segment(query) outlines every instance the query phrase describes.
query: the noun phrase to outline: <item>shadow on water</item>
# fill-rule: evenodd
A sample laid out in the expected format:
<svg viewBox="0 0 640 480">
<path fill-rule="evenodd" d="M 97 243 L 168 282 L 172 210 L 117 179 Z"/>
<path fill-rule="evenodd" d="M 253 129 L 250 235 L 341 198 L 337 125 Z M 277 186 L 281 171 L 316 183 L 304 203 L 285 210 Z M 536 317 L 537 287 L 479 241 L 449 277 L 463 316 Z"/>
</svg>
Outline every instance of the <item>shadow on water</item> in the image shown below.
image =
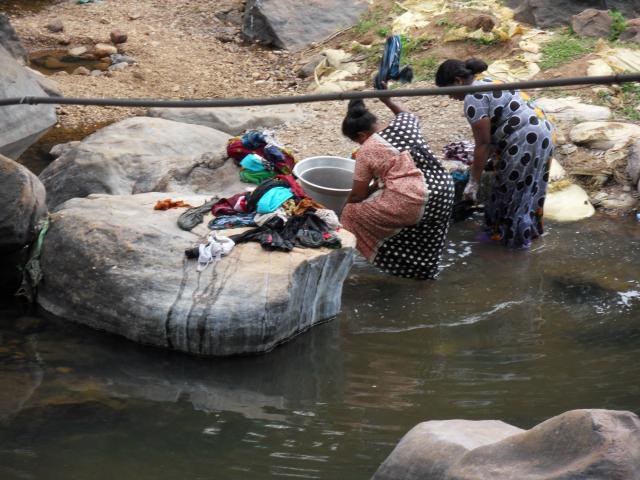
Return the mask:
<svg viewBox="0 0 640 480">
<path fill-rule="evenodd" d="M 67 49 L 48 49 L 29 53 L 30 67 L 46 75 L 51 75 L 56 72 L 60 71 L 64 71 L 70 74 L 74 72 L 80 66 L 86 67 L 89 71 L 94 70 L 106 71 L 111 64 L 110 58 L 96 59 L 89 56 L 74 56 L 69 54 Z"/>
<path fill-rule="evenodd" d="M 387 277 L 359 261 L 345 284 L 343 310 L 336 321 L 321 325 L 264 356 L 227 359 L 199 359 L 148 348 L 64 322 L 30 323 L 30 315 L 4 303 L 0 316 L 0 478 L 32 478 L 65 479 L 103 478 L 144 479 L 210 478 L 213 471 L 218 479 L 287 477 L 368 479 L 405 432 L 422 420 L 456 418 L 501 419 L 526 429 L 549 417 L 573 408 L 607 408 L 640 411 L 639 363 L 640 337 L 637 321 L 640 310 L 640 229 L 636 223 L 599 218 L 576 225 L 551 225 L 547 235 L 529 252 L 514 252 L 475 241 L 479 224 L 469 220 L 453 227 L 443 263 L 445 267 L 438 281 L 425 283 Z"/>
</svg>

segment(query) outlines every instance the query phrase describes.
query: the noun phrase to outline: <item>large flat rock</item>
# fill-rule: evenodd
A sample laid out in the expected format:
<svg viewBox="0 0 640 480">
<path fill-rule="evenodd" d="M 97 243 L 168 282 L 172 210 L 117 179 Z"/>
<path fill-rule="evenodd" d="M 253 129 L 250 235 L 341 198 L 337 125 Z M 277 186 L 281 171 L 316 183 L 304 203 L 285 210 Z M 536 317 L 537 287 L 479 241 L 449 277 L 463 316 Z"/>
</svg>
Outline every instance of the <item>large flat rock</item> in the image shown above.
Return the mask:
<svg viewBox="0 0 640 480">
<path fill-rule="evenodd" d="M 373 480 L 401 479 L 458 480 L 583 480 L 592 479 L 623 480 L 640 478 L 640 420 L 633 412 L 602 410 L 574 410 L 554 417 L 525 432 L 497 421 L 492 423 L 453 420 L 441 422 L 427 422 L 419 425 L 407 434 L 375 474 Z"/>
<path fill-rule="evenodd" d="M 123 195 L 156 191 L 176 191 L 184 193 L 216 191 L 223 196 L 241 190 L 236 168 L 230 162 L 226 162 L 226 146 L 229 136 L 223 132 L 203 126 L 147 117 L 133 117 L 106 127 L 89 136 L 79 144 L 70 147 L 41 173 L 40 177 L 47 190 L 50 210 L 71 198 L 84 197 L 93 193 Z"/>
<path fill-rule="evenodd" d="M 6 15 L 0 13 L 0 46 L 6 49 L 9 54 L 24 64 L 27 60 L 27 53 L 9 19 Z"/>
<path fill-rule="evenodd" d="M 292 253 L 266 252 L 256 243 L 241 244 L 214 266 L 198 274 L 195 261 L 185 259 L 184 250 L 202 241 L 208 233 L 205 223 L 190 232 L 180 231 L 175 223 L 182 210 L 153 211 L 156 200 L 170 197 L 199 205 L 208 197 L 168 193 L 147 193 L 127 196 L 92 195 L 67 201 L 51 217 L 51 226 L 45 241 L 41 259 L 44 280 L 40 287 L 38 301 L 45 310 L 59 317 L 123 336 L 137 342 L 199 355 L 211 356 L 262 353 L 320 322 L 335 316 L 340 310 L 342 286 L 353 261 L 355 239 L 349 232 L 341 232 L 344 248 L 337 250 L 294 249 Z"/>
<path fill-rule="evenodd" d="M 0 124 L 0 154 L 15 160 L 46 131 L 56 123 L 57 119 L 54 105 L 15 105 L 1 107 Z M 47 96 L 36 80 L 4 47 L 0 45 L 0 98 L 8 98 L 28 96 L 38 96 L 43 97 Z"/>
<path fill-rule="evenodd" d="M 246 4 L 242 32 L 249 41 L 259 41 L 263 44 L 294 51 L 304 49 L 314 42 L 322 40 L 338 30 L 355 24 L 368 7 L 367 0 L 248 0 Z"/>
<path fill-rule="evenodd" d="M 151 117 L 157 117 L 178 122 L 201 125 L 222 131 L 234 136 L 242 134 L 247 130 L 271 128 L 292 122 L 299 122 L 303 120 L 304 116 L 301 109 L 295 106 L 283 106 L 251 107 L 227 108 L 150 108 L 147 114 Z"/>
<path fill-rule="evenodd" d="M 515 10 L 515 16 L 516 20 L 538 26 L 539 27 L 546 28 L 569 24 L 571 20 L 571 16 L 578 14 L 589 8 L 617 10 L 621 12 L 628 18 L 634 18 L 640 16 L 640 2 L 635 0 L 525 0 L 507 0 L 507 5 Z"/>
</svg>

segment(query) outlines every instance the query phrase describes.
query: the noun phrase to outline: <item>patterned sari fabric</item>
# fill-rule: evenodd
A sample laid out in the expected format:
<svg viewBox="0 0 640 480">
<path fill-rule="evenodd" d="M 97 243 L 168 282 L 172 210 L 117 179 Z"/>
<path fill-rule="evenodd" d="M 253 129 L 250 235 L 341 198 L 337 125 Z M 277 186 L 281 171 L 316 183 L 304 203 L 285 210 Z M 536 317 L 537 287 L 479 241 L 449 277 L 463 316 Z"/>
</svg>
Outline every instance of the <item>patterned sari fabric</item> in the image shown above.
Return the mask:
<svg viewBox="0 0 640 480">
<path fill-rule="evenodd" d="M 495 180 L 490 196 L 485 206 L 485 221 L 491 232 L 493 240 L 498 241 L 511 248 L 528 248 L 533 240 L 543 234 L 543 211 L 549 175 L 550 162 L 554 146 L 554 129 L 542 110 L 534 105 L 526 93 L 511 90 L 470 94 L 465 97 L 464 110 L 469 123 L 473 124 L 484 118 L 489 118 L 491 122 L 491 141 L 496 153 L 495 170 Z M 489 79 L 474 82 L 475 86 L 485 82 L 496 83 Z"/>
<path fill-rule="evenodd" d="M 356 235 L 360 252 L 373 264 L 390 274 L 406 278 L 427 279 L 436 277 L 449 222 L 453 200 L 453 185 L 450 177 L 432 154 L 421 134 L 417 117 L 408 113 L 400 113 L 387 128 L 368 139 L 356 155 L 356 171 L 353 179 L 365 182 L 375 178 L 385 184 L 381 194 L 360 203 L 345 205 L 341 220 L 344 226 Z"/>
</svg>

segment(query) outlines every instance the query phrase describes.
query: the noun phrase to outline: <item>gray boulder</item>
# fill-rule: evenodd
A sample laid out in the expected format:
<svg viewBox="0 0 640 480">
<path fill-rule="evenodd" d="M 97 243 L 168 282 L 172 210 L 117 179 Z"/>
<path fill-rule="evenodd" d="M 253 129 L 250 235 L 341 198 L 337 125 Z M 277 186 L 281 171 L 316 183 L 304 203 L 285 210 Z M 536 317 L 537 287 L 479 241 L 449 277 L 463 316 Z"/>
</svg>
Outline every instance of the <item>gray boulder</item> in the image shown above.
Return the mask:
<svg viewBox="0 0 640 480">
<path fill-rule="evenodd" d="M 291 122 L 302 121 L 304 116 L 300 108 L 293 106 L 269 106 L 264 107 L 218 108 L 151 108 L 148 112 L 149 116 L 190 124 L 201 125 L 222 131 L 234 136 L 239 135 L 250 129 L 271 128 Z"/>
<path fill-rule="evenodd" d="M 629 42 L 633 42 L 640 43 L 640 18 L 638 18 L 627 21 L 625 30 L 620 34 L 619 40 Z"/>
<path fill-rule="evenodd" d="M 14 105 L 2 107 L 2 115 L 0 115 L 0 154 L 15 160 L 32 144 L 57 121 L 54 105 Z M 0 98 L 31 96 L 47 96 L 36 80 L 4 47 L 0 46 Z"/>
<path fill-rule="evenodd" d="M 552 418 L 527 431 L 520 431 L 513 426 L 511 435 L 506 425 L 494 425 L 485 429 L 477 422 L 453 421 L 427 422 L 416 427 L 404 437 L 373 477 L 374 480 L 394 479 L 469 480 L 494 479 L 545 480 L 588 479 L 625 480 L 640 477 L 640 420 L 633 412 L 602 410 L 574 410 Z"/>
<path fill-rule="evenodd" d="M 295 51 L 303 49 L 312 43 L 322 40 L 339 29 L 355 24 L 360 16 L 367 10 L 368 4 L 366 0 L 273 0 L 266 1 L 260 0 L 248 0 L 245 9 L 242 32 L 245 38 L 250 41 L 256 41 L 279 48 Z"/>
<path fill-rule="evenodd" d="M 47 190 L 49 207 L 52 209 L 66 200 L 77 197 L 84 197 L 92 193 L 105 193 L 115 195 L 124 195 L 154 191 L 166 191 L 170 186 L 181 192 L 211 191 L 220 187 L 220 193 L 225 194 L 230 189 L 237 189 L 238 183 L 229 183 L 228 188 L 220 183 L 230 181 L 231 176 L 225 165 L 226 154 L 227 134 L 207 127 L 148 117 L 133 117 L 108 126 L 85 138 L 80 144 L 64 149 L 63 153 L 42 172 L 40 177 Z"/>
<path fill-rule="evenodd" d="M 572 16 L 571 21 L 572 28 L 576 34 L 583 37 L 608 38 L 610 34 L 613 22 L 612 18 L 607 10 L 587 9 L 577 15 Z"/>
<path fill-rule="evenodd" d="M 196 272 L 196 262 L 185 258 L 184 250 L 202 241 L 208 232 L 206 221 L 191 232 L 179 230 L 175 222 L 183 210 L 155 211 L 153 207 L 157 200 L 166 198 L 181 199 L 195 206 L 203 203 L 208 196 L 181 195 L 176 193 L 148 193 L 123 196 L 94 195 L 66 202 L 51 217 L 51 227 L 45 240 L 41 258 L 44 280 L 39 288 L 38 302 L 46 310 L 56 316 L 126 337 L 140 343 L 206 356 L 262 353 L 320 322 L 336 315 L 340 309 L 342 286 L 352 264 L 355 240 L 349 232 L 342 232 L 343 248 L 337 250 L 295 249 L 292 253 L 266 252 L 256 243 L 239 244 L 230 254 L 200 273 Z"/>
<path fill-rule="evenodd" d="M 621 12 L 628 18 L 632 18 L 640 16 L 640 1 L 636 0 L 507 0 L 507 5 L 515 10 L 515 19 L 519 21 L 543 28 L 549 28 L 569 24 L 572 15 L 576 15 L 589 8 L 604 10 L 610 10 L 615 9 Z"/>
<path fill-rule="evenodd" d="M 640 182 L 640 140 L 637 140 L 630 146 L 629 150 L 629 154 L 627 158 L 627 162 L 626 173 L 631 178 L 631 183 L 635 185 L 636 183 Z"/>
<path fill-rule="evenodd" d="M 14 58 L 24 64 L 27 62 L 28 55 L 17 34 L 11 24 L 7 16 L 3 14 L 0 14 L 0 46 L 5 48 L 6 51 Z"/>
<path fill-rule="evenodd" d="M 37 177 L 26 168 L 12 160 L 0 155 L 0 203 L 2 207 L 0 211 L 0 253 L 6 253 L 16 251 L 34 240 L 38 223 L 47 213 L 45 188 Z"/>
</svg>

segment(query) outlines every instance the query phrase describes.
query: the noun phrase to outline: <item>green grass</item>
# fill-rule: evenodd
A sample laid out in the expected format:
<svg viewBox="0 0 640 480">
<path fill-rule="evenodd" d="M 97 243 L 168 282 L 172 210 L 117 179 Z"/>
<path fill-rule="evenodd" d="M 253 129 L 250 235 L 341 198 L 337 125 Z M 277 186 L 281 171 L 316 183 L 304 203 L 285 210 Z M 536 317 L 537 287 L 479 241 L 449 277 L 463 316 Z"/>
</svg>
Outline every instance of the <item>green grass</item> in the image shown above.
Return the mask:
<svg viewBox="0 0 640 480">
<path fill-rule="evenodd" d="M 415 76 L 417 81 L 423 80 L 432 81 L 435 79 L 435 75 L 439 66 L 440 62 L 436 57 L 432 56 L 428 56 L 419 60 L 415 65 L 414 70 Z"/>
<path fill-rule="evenodd" d="M 626 20 L 622 13 L 618 11 L 614 10 L 610 12 L 610 16 L 612 20 L 612 24 L 610 36 L 610 40 L 614 41 L 618 39 L 622 33 L 626 30 L 627 25 Z"/>
<path fill-rule="evenodd" d="M 379 36 L 385 38 L 389 36 L 391 32 L 391 29 L 388 27 L 380 27 L 382 28 L 378 28 L 376 32 Z"/>
<path fill-rule="evenodd" d="M 378 9 L 374 9 L 364 14 L 353 28 L 354 32 L 358 34 L 364 34 L 375 29 L 379 26 L 384 16 L 384 11 Z"/>
<path fill-rule="evenodd" d="M 412 63 L 412 58 L 416 52 L 420 51 L 424 45 L 428 40 L 424 37 L 412 37 L 405 35 L 401 35 L 402 41 L 402 50 L 400 62 L 402 64 Z"/>
<path fill-rule="evenodd" d="M 541 50 L 542 58 L 539 64 L 542 70 L 547 70 L 570 62 L 582 56 L 587 54 L 591 51 L 593 44 L 593 40 L 574 37 L 566 34 L 561 34 L 545 44 Z"/>
<path fill-rule="evenodd" d="M 640 84 L 636 83 L 624 83 L 621 87 L 621 94 L 622 105 L 621 110 L 623 115 L 628 119 L 634 121 L 640 121 L 640 111 L 636 110 L 640 103 Z"/>
</svg>

